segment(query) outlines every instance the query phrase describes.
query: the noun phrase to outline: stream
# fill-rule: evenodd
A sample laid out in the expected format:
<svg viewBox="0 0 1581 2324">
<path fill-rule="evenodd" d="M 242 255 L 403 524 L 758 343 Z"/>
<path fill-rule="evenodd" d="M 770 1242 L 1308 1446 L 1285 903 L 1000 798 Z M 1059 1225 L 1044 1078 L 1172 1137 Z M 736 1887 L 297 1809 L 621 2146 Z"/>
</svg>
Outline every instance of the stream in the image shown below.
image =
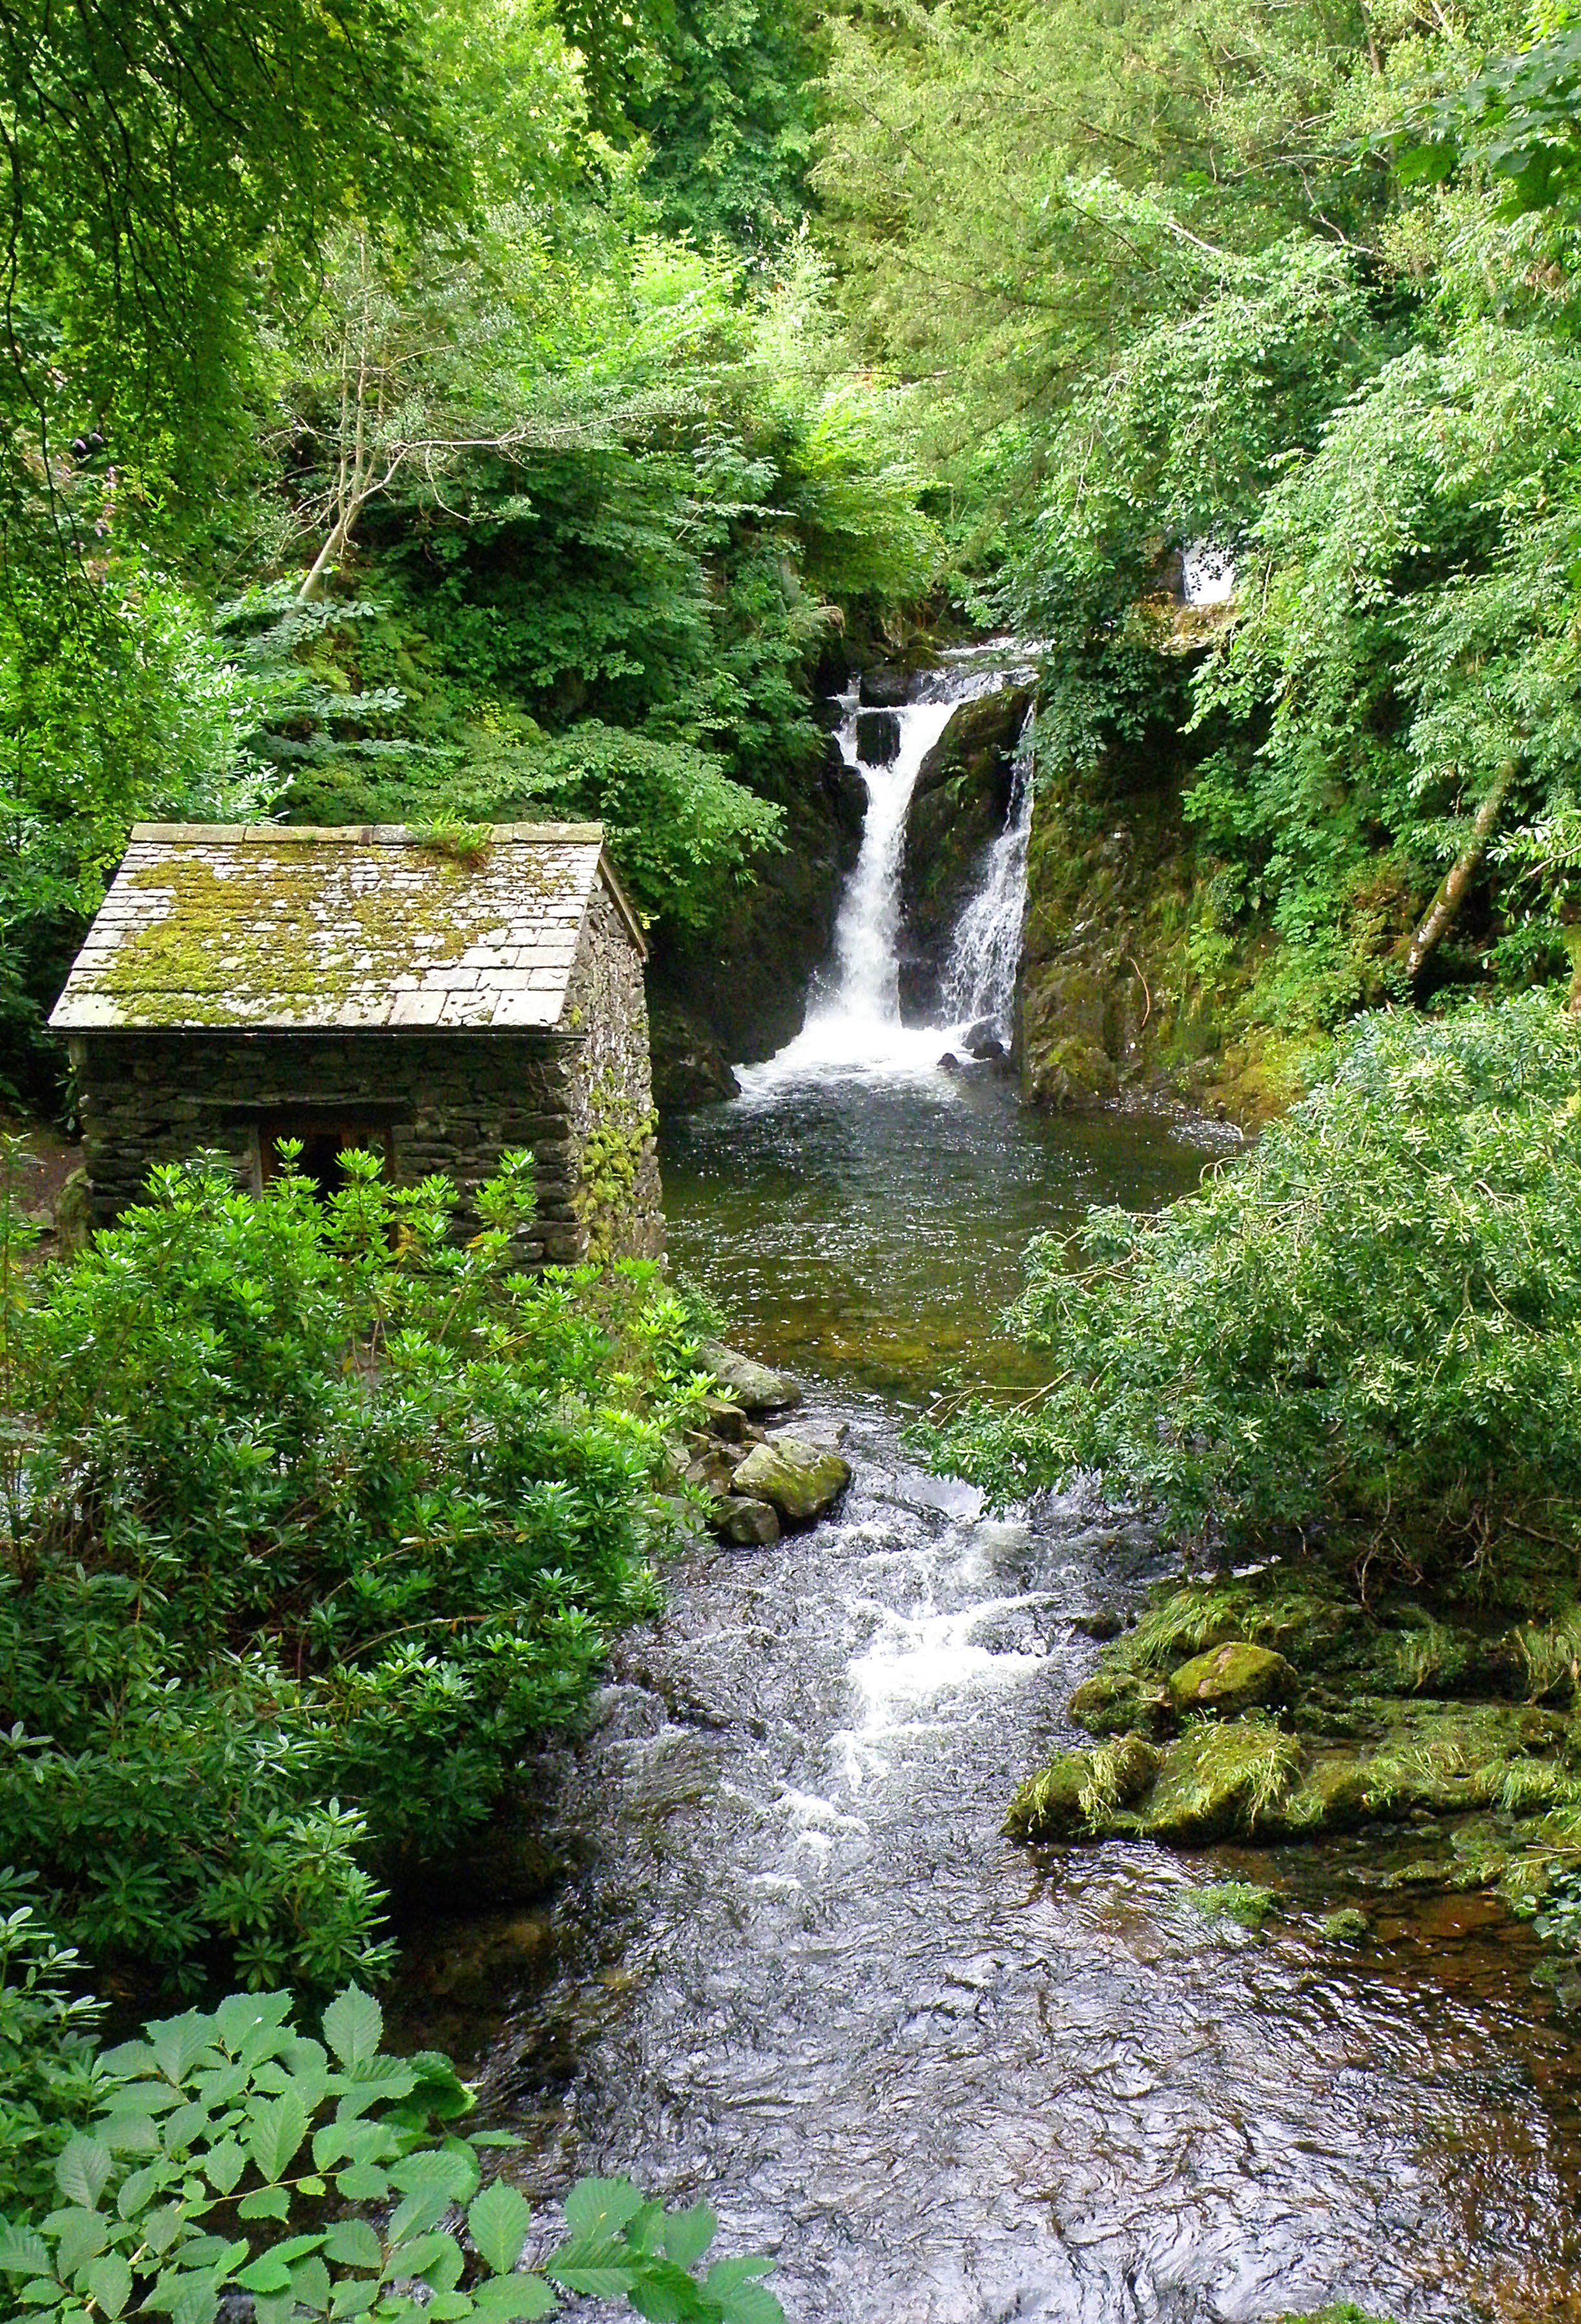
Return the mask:
<svg viewBox="0 0 1581 2324">
<path fill-rule="evenodd" d="M 958 1028 L 904 1028 L 894 1000 L 895 881 L 909 787 L 952 701 L 994 678 L 980 658 L 948 670 L 903 714 L 901 757 L 880 771 L 831 965 L 790 1049 L 743 1074 L 740 1098 L 667 1126 L 663 1159 L 672 1262 L 717 1300 L 744 1345 L 804 1377 L 812 1417 L 844 1426 L 856 1481 L 833 1518 L 763 1551 L 689 1550 L 670 1572 L 664 1618 L 621 1645 L 587 1739 L 555 1764 L 553 1818 L 575 1868 L 549 1906 L 434 1920 L 411 1932 L 393 2015 L 407 2039 L 443 2043 L 479 2080 L 488 2117 L 521 2134 L 522 2182 L 547 2198 L 583 2170 L 627 2171 L 670 2200 L 713 2201 L 726 2249 L 767 2248 L 791 2324 L 1008 2324 L 1008 2319 L 1256 2319 L 1345 2297 L 1402 2319 L 1581 2316 L 1581 2046 L 1539 1969 L 1535 1941 L 1485 1898 L 1375 1886 L 1411 1837 L 1374 1831 L 1327 1848 L 1185 1857 L 1142 1847 L 1028 1853 L 998 1831 L 1010 1792 L 1068 1729 L 1062 1705 L 1097 1651 L 1074 1620 L 1134 1608 L 1167 1566 L 1142 1523 L 1074 1499 L 991 1518 L 970 1489 L 926 1474 L 906 1452 L 901 1427 L 949 1368 L 1012 1381 L 1035 1377 L 997 1326 L 1028 1234 L 1073 1223 L 1090 1201 L 1151 1206 L 1188 1187 L 1225 1148 L 1225 1133 L 1151 1116 L 1033 1117 L 991 1066 L 939 1069 Z M 1260 1933 L 1203 1912 L 1200 1885 L 1236 1876 L 1269 1882 L 1285 1907 Z M 1358 1948 L 1326 1935 L 1319 1916 L 1349 1903 L 1368 1912 L 1373 1941 Z M 1012 846 L 984 871 L 1019 915 Z"/>
</svg>

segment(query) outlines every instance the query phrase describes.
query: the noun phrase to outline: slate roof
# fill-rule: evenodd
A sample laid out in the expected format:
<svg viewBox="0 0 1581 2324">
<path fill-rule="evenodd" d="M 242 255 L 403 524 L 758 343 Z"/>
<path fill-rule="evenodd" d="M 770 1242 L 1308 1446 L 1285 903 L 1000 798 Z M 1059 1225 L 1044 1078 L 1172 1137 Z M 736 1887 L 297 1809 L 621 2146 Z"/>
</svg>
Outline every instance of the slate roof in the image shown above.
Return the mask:
<svg viewBox="0 0 1581 2324">
<path fill-rule="evenodd" d="M 642 932 L 605 856 L 601 825 L 495 825 L 486 852 L 475 864 L 458 861 L 418 830 L 400 825 L 310 827 L 139 824 L 50 1022 L 60 1033 L 162 1030 L 551 1030 L 558 1028 L 588 903 L 601 877 L 643 953 Z"/>
</svg>

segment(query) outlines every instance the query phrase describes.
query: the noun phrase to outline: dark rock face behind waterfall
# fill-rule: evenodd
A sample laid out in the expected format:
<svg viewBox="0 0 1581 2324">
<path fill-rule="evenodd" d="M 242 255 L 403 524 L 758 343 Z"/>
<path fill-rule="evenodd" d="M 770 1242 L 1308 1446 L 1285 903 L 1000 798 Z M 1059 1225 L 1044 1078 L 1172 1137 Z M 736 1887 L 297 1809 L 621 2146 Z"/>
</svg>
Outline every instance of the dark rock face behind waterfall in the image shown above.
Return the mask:
<svg viewBox="0 0 1581 2324">
<path fill-rule="evenodd" d="M 842 889 L 858 853 L 867 796 L 861 777 L 846 764 L 832 734 L 814 772 L 788 800 L 784 852 L 761 860 L 752 886 L 725 902 L 717 926 L 705 932 L 659 933 L 648 973 L 654 1099 L 662 1111 L 677 1111 L 730 1095 L 736 1087 L 729 1061 L 753 1062 L 772 1054 L 800 1030 L 812 972 L 828 956 Z"/>
<path fill-rule="evenodd" d="M 921 762 L 907 816 L 901 878 L 900 988 L 902 1014 L 908 1022 L 931 1022 L 940 1010 L 942 978 L 951 938 L 963 909 L 981 883 L 984 854 L 1003 827 L 1011 797 L 1015 750 L 1032 694 L 1029 687 L 1013 687 L 966 701 L 955 712 L 937 743 Z"/>
</svg>

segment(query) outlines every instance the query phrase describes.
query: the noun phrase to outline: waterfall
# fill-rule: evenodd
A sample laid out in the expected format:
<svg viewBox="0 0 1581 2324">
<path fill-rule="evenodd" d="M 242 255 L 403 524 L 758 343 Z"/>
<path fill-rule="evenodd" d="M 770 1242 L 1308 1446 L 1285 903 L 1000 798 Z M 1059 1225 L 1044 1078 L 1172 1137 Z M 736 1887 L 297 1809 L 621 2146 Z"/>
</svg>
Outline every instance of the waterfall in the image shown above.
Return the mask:
<svg viewBox="0 0 1581 2324">
<path fill-rule="evenodd" d="M 1027 895 L 1027 868 L 1033 803 L 1035 749 L 1035 709 L 1029 710 L 1017 743 L 1005 827 L 990 849 L 983 887 L 966 907 L 956 928 L 943 984 L 947 1019 L 960 1027 L 988 1019 L 1008 1044 Z"/>
<path fill-rule="evenodd" d="M 897 947 L 901 862 L 908 812 L 922 762 L 962 703 L 1029 679 L 1033 673 L 1008 641 L 985 648 L 958 650 L 917 680 L 914 698 L 896 708 L 900 747 L 887 764 L 864 763 L 857 752 L 858 688 L 838 697 L 843 715 L 837 732 L 842 755 L 864 778 L 869 795 L 858 859 L 840 903 L 830 963 L 815 977 L 802 1032 L 767 1063 L 736 1069 L 746 1097 L 766 1097 L 786 1084 L 834 1073 L 879 1078 L 933 1071 L 948 1041 L 944 1028 L 904 1027 L 901 1018 Z M 1010 819 L 1031 817 L 1031 774 L 1021 777 L 1019 751 Z M 1018 863 L 1009 863 L 1003 877 L 1021 881 L 1017 894 L 1024 898 L 1026 833 L 1022 831 Z M 993 885 L 1004 843 L 996 841 L 988 870 Z M 1007 972 L 1005 1013 L 1016 968 L 1012 951 Z"/>
</svg>

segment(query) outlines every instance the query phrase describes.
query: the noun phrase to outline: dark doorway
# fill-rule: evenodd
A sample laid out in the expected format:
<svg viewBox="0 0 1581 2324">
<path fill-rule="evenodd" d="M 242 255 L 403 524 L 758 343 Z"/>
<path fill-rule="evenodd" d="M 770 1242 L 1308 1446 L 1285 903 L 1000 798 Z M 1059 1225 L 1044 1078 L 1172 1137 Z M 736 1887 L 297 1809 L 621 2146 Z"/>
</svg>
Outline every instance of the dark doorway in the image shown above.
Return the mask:
<svg viewBox="0 0 1581 2324">
<path fill-rule="evenodd" d="M 326 1199 L 347 1182 L 341 1157 L 349 1149 L 371 1150 L 382 1157 L 387 1180 L 393 1176 L 393 1137 L 388 1118 L 375 1120 L 347 1114 L 306 1113 L 272 1115 L 259 1123 L 260 1172 L 265 1185 L 286 1167 L 279 1148 L 282 1140 L 299 1141 L 302 1150 L 294 1167 L 312 1183 L 321 1199 Z"/>
</svg>

